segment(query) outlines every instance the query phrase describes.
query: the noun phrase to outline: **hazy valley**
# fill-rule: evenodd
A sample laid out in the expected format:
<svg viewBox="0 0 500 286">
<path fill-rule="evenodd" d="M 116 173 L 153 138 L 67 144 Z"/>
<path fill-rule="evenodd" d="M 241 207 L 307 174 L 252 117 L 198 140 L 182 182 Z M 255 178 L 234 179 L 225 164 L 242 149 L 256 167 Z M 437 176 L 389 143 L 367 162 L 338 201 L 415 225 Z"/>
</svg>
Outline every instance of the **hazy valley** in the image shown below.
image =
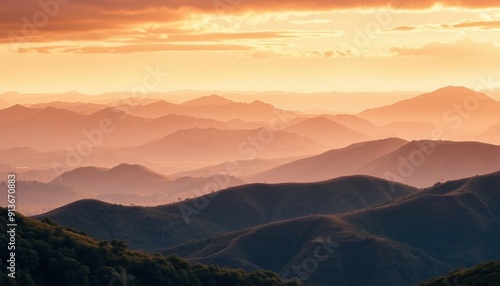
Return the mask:
<svg viewBox="0 0 500 286">
<path fill-rule="evenodd" d="M 71 94 L 47 96 L 18 95 L 20 104 L 14 104 L 12 94 L 3 94 L 4 108 L 0 110 L 0 133 L 10 135 L 0 142 L 0 174 L 5 178 L 15 172 L 17 188 L 17 211 L 27 216 L 22 219 L 31 230 L 23 236 L 47 234 L 66 237 L 69 247 L 78 247 L 82 243 L 105 256 L 103 265 L 122 255 L 124 260 L 135 252 L 118 250 L 120 241 L 134 251 L 159 252 L 162 256 L 142 259 L 173 261 L 177 255 L 187 260 L 181 265 L 215 265 L 247 271 L 239 274 L 241 279 L 252 279 L 254 271 L 265 270 L 271 285 L 401 285 L 437 285 L 446 279 L 472 279 L 474 270 L 447 273 L 500 259 L 500 249 L 496 242 L 500 234 L 500 136 L 500 102 L 493 97 L 462 87 L 447 87 L 428 93 L 403 93 L 387 105 L 369 106 L 363 112 L 329 113 L 312 106 L 300 95 L 281 93 L 263 95 L 178 93 L 170 103 L 154 93 L 137 104 L 111 93 L 98 96 Z M 304 109 L 290 110 L 273 106 L 275 98 L 290 98 L 292 106 Z M 498 262 L 477 266 L 482 271 L 497 273 Z M 85 235 L 104 241 L 115 241 L 107 254 L 107 248 Z M 85 255 L 78 251 L 74 259 L 85 265 Z M 200 279 L 197 268 L 190 269 L 194 279 Z M 6 197 L 1 197 L 1 206 L 7 206 Z M 7 189 L 7 182 L 1 182 L 0 188 Z M 225 268 L 209 268 L 214 273 Z M 125 268 L 138 271 L 127 263 Z M 84 237 L 75 237 L 79 232 L 85 233 Z M 97 270 L 91 267 L 89 277 Z"/>
</svg>

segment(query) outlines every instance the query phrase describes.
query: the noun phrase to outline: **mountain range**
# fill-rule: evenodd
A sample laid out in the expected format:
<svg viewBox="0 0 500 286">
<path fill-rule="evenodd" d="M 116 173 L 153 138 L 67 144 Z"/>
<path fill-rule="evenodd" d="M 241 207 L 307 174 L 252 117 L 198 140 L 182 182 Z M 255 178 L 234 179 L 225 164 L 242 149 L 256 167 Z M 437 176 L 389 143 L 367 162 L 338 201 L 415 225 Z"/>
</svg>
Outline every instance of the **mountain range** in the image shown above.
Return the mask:
<svg viewBox="0 0 500 286">
<path fill-rule="evenodd" d="M 365 110 L 357 115 L 362 118 L 366 119 L 375 124 L 380 125 L 388 124 L 392 122 L 425 122 L 430 123 L 441 129 L 450 136 L 457 133 L 476 132 L 480 132 L 483 126 L 491 126 L 498 123 L 498 114 L 500 114 L 500 102 L 491 98 L 485 94 L 462 87 L 450 86 L 406 100 L 401 101 L 391 105 Z M 430 137 L 431 133 L 427 139 L 439 139 Z"/>
<path fill-rule="evenodd" d="M 51 184 L 64 186 L 76 192 L 81 193 L 84 198 L 95 198 L 118 203 L 144 205 L 156 205 L 162 203 L 169 203 L 178 201 L 181 198 L 190 198 L 199 195 L 208 189 L 213 190 L 223 189 L 232 186 L 236 186 L 244 184 L 244 182 L 230 175 L 215 175 L 206 177 L 169 177 L 158 173 L 141 165 L 121 164 L 112 168 L 81 167 L 64 173 L 53 180 Z"/>
<path fill-rule="evenodd" d="M 161 253 L 181 255 L 194 262 L 215 263 L 225 266 L 247 269 L 269 269 L 287 278 L 297 277 L 304 281 L 318 285 L 365 285 L 390 285 L 413 284 L 459 267 L 470 267 L 481 262 L 497 258 L 500 252 L 496 239 L 500 233 L 500 196 L 494 189 L 500 182 L 500 172 L 452 181 L 422 190 L 371 177 L 346 177 L 320 183 L 267 185 L 257 184 L 241 186 L 180 203 L 152 208 L 124 207 L 93 201 L 80 201 L 37 217 L 38 219 L 49 218 L 67 226 L 83 230 L 101 239 L 117 238 L 126 240 L 133 247 L 166 247 Z M 148 228 L 151 224 L 162 227 Z"/>
<path fill-rule="evenodd" d="M 113 237 L 123 237 L 127 232 L 131 239 L 127 240 L 132 247 L 150 249 L 168 247 L 192 239 L 198 239 L 218 232 L 236 230 L 285 219 L 320 213 L 332 214 L 382 203 L 390 199 L 407 195 L 418 190 L 414 188 L 369 177 L 356 177 L 337 178 L 331 181 L 303 184 L 288 184 L 272 185 L 254 184 L 235 187 L 215 193 L 210 193 L 198 198 L 185 200 L 178 203 L 147 208 L 118 206 L 93 200 L 80 201 L 39 216 L 37 218 L 48 217 L 64 225 L 83 230 L 100 239 L 109 239 Z M 98 228 L 95 220 L 99 217 L 106 218 L 106 224 Z M 154 221 L 141 227 L 141 231 L 134 231 L 144 219 Z M 91 213 L 84 212 L 88 208 L 94 209 Z M 156 224 L 156 228 L 149 227 Z M 183 229 L 177 229 L 176 225 Z"/>
<path fill-rule="evenodd" d="M 427 140 L 414 141 L 410 142 L 395 138 L 371 141 L 354 144 L 344 148 L 332 150 L 318 155 L 301 159 L 252 175 L 242 178 L 248 182 L 310 182 L 334 177 L 357 174 L 365 174 L 396 181 L 419 187 L 427 187 L 439 182 L 493 172 L 500 169 L 500 146 L 474 142 L 431 141 Z"/>
<path fill-rule="evenodd" d="M 226 121 L 238 118 L 244 121 L 255 122 L 263 121 L 268 122 L 277 118 L 280 120 L 288 120 L 297 115 L 294 112 L 278 109 L 271 105 L 260 101 L 254 101 L 250 103 L 233 102 L 217 96 L 211 96 L 209 97 L 201 98 L 194 101 L 190 101 L 180 105 L 171 103 L 164 101 L 159 101 L 145 105 L 131 106 L 117 106 L 117 108 L 138 117 L 151 118 L 155 118 L 170 114 L 173 114 L 213 119 L 221 121 Z"/>
<path fill-rule="evenodd" d="M 128 285 L 208 285 L 207 283 L 218 285 L 248 285 L 263 286 L 267 285 L 284 286 L 301 286 L 300 281 L 284 281 L 276 274 L 269 271 L 259 271 L 246 272 L 240 269 L 221 268 L 215 265 L 192 264 L 177 256 L 166 256 L 129 250 L 125 242 L 121 240 L 101 241 L 88 236 L 85 232 L 63 227 L 48 219 L 40 222 L 22 215 L 16 215 L 16 221 L 19 227 L 15 230 L 16 244 L 11 244 L 8 252 L 2 250 L 2 255 L 10 256 L 10 250 L 17 255 L 4 260 L 15 260 L 12 267 L 9 261 L 0 271 L 0 285 L 113 285 L 117 284 Z M 0 219 L 2 232 L 12 233 L 12 226 L 7 230 L 8 218 L 8 208 L 0 208 Z M 2 235 L 0 241 L 4 245 L 9 245 L 9 235 Z M 15 247 L 20 245 L 30 251 L 16 251 Z"/>
<path fill-rule="evenodd" d="M 262 128 L 253 130 L 222 130 L 214 128 L 195 128 L 193 129 L 177 131 L 163 138 L 147 144 L 139 146 L 120 149 L 123 153 L 131 156 L 152 158 L 169 162 L 192 162 L 219 163 L 219 162 L 237 159 L 249 160 L 259 158 L 279 158 L 313 154 L 325 149 L 322 145 L 307 137 L 303 137 L 296 134 L 279 130 L 275 131 L 266 128 Z"/>
<path fill-rule="evenodd" d="M 20 215 L 17 239 L 26 250 L 20 254 L 21 284 L 74 285 L 97 285 L 112 279 L 111 267 L 119 267 L 139 277 L 129 285 L 385 285 L 495 285 L 500 249 L 497 242 L 500 232 L 500 103 L 496 91 L 475 91 L 461 86 L 449 86 L 430 92 L 346 93 L 331 92 L 308 94 L 281 92 L 209 92 L 183 91 L 144 94 L 140 97 L 114 92 L 93 96 L 72 92 L 54 95 L 5 93 L 0 96 L 0 168 L 0 189 L 8 189 L 6 178 L 16 176 L 16 210 L 30 218 Z M 0 206 L 8 205 L 6 196 L 0 199 Z"/>
<path fill-rule="evenodd" d="M 488 175 L 454 181 L 395 199 L 382 205 L 333 215 L 312 215 L 258 226 L 186 243 L 167 249 L 163 253 L 176 253 L 191 260 L 249 269 L 269 269 L 288 277 L 297 277 L 317 285 L 410 285 L 456 268 L 472 266 L 480 262 L 498 258 L 500 249 L 496 241 L 500 233 L 499 212 L 500 197 L 494 188 L 500 181 L 500 172 Z"/>
</svg>

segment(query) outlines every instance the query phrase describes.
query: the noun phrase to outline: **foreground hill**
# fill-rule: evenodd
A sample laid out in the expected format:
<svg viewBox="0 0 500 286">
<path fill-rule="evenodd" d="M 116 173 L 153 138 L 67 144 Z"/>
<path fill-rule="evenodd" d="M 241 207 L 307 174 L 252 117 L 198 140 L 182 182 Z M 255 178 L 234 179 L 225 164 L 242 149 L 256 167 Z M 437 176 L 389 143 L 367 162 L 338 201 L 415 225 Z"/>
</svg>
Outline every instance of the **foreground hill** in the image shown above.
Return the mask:
<svg viewBox="0 0 500 286">
<path fill-rule="evenodd" d="M 92 236 L 103 240 L 120 239 L 124 239 L 131 248 L 138 249 L 152 250 L 177 244 L 192 239 L 198 239 L 208 235 L 212 235 L 224 231 L 224 228 L 193 218 L 188 226 L 181 214 L 175 214 L 160 211 L 156 208 L 152 207 L 125 206 L 107 203 L 101 201 L 88 199 L 78 201 L 52 211 L 46 214 L 35 216 L 36 219 L 51 218 L 62 225 L 84 231 Z"/>
<path fill-rule="evenodd" d="M 204 197 L 175 205 L 160 206 L 157 208 L 174 214 L 184 213 L 186 219 L 195 218 L 222 226 L 229 230 L 238 229 L 286 219 L 300 217 L 313 214 L 331 214 L 360 209 L 382 203 L 395 198 L 402 197 L 417 192 L 416 188 L 391 182 L 381 179 L 365 176 L 353 176 L 349 177 L 343 177 L 323 182 L 295 184 L 290 183 L 284 184 L 253 184 L 240 186 L 221 191 L 215 196 L 207 196 L 207 204 L 198 214 L 195 207 L 203 202 Z M 193 209 L 196 213 L 189 213 Z M 226 216 L 229 212 L 232 216 Z"/>
<path fill-rule="evenodd" d="M 255 184 L 236 187 L 179 203 L 155 207 L 127 207 L 108 204 L 97 201 L 82 201 L 74 203 L 36 217 L 40 219 L 48 217 L 64 225 L 83 230 L 100 239 L 109 239 L 118 238 L 126 240 L 132 247 L 147 249 L 163 248 L 194 239 L 198 239 L 220 232 L 236 230 L 281 220 L 315 214 L 329 214 L 358 209 L 382 203 L 389 200 L 416 192 L 414 188 L 371 177 L 355 176 L 322 182 L 305 184 L 285 184 L 275 185 Z"/>
<path fill-rule="evenodd" d="M 363 174 L 379 177 L 419 187 L 428 187 L 438 182 L 485 174 L 500 170 L 500 146 L 476 142 L 428 141 L 416 141 L 408 142 L 398 139 L 387 139 L 356 144 L 340 149 L 332 150 L 316 156 L 299 160 L 244 178 L 248 182 L 256 181 L 279 182 L 286 182 L 290 181 L 303 182 L 319 180 L 346 175 Z"/>
<path fill-rule="evenodd" d="M 320 286 L 338 285 L 342 286 L 359 285 L 410 285 L 410 281 L 418 281 L 421 275 L 428 277 L 439 275 L 447 265 L 431 257 L 421 250 L 404 245 L 390 239 L 366 232 L 331 215 L 313 215 L 295 219 L 287 220 L 214 236 L 195 242 L 190 242 L 162 251 L 165 254 L 175 254 L 187 257 L 191 262 L 200 261 L 250 270 L 257 269 L 270 269 L 278 273 L 285 279 L 296 277 L 305 282 Z"/>
<path fill-rule="evenodd" d="M 263 268 L 272 270 L 288 277 L 297 277 L 318 285 L 409 285 L 446 273 L 455 268 L 470 267 L 481 262 L 500 258 L 500 247 L 497 242 L 500 232 L 500 193 L 497 187 L 500 183 L 500 172 L 486 175 L 449 182 L 399 198 L 382 205 L 334 215 L 313 215 L 262 225 L 176 246 L 166 249 L 163 253 L 177 253 L 192 260 L 251 269 Z"/>
<path fill-rule="evenodd" d="M 438 259 L 446 262 L 455 267 L 471 266 L 479 262 L 500 258 L 500 247 L 497 242 L 500 232 L 500 192 L 497 186 L 500 184 L 500 172 L 491 174 L 447 182 L 395 201 L 391 204 L 367 210 L 339 215 L 341 219 L 363 228 L 367 231 L 391 238 L 397 241 L 423 249 L 430 253 Z"/>
<path fill-rule="evenodd" d="M 20 248 L 16 253 L 16 267 L 15 279 L 8 277 L 7 267 L 1 267 L 0 284 L 5 285 L 135 285 L 251 285 L 301 285 L 298 281 L 285 283 L 280 277 L 270 271 L 257 271 L 250 273 L 244 271 L 189 263 L 183 259 L 176 256 L 166 256 L 150 254 L 128 250 L 126 244 L 122 241 L 99 241 L 75 230 L 61 227 L 49 220 L 40 222 L 17 214 L 16 243 Z M 6 208 L 0 208 L 0 215 L 1 232 L 6 233 L 7 218 L 7 212 Z M 0 239 L 2 245 L 8 245 L 8 236 L 2 235 Z M 7 247 L 3 247 L 0 251 L 2 258 L 8 257 Z"/>
<path fill-rule="evenodd" d="M 457 285 L 455 286 L 462 285 L 475 286 L 488 285 L 495 286 L 500 285 L 500 261 L 493 261 L 491 262 L 484 263 L 469 269 L 456 270 L 447 275 L 443 277 L 435 278 L 427 282 L 420 284 L 420 286 L 428 286 Z"/>
</svg>

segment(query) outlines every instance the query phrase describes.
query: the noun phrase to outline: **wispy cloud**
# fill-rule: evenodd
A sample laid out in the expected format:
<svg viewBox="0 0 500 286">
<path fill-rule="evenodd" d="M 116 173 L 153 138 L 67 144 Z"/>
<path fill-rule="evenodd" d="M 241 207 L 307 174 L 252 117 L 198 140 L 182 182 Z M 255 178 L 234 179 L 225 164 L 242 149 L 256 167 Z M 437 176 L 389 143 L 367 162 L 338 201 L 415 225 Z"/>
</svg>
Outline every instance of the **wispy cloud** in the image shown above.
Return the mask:
<svg viewBox="0 0 500 286">
<path fill-rule="evenodd" d="M 393 28 L 388 31 L 391 32 L 397 32 L 420 31 L 424 31 L 433 30 L 437 31 L 456 30 L 493 30 L 500 29 L 500 20 L 486 21 L 482 21 L 467 20 L 456 23 L 444 24 L 436 24 L 416 25 L 412 25 L 398 26 Z"/>
<path fill-rule="evenodd" d="M 4 2 L 0 7 L 0 42 L 9 42 L 9 33 L 13 33 L 24 37 L 28 36 L 30 42 L 56 41 L 62 38 L 74 41 L 93 39 L 111 40 L 115 37 L 120 37 L 126 31 L 157 25 L 179 30 L 179 25 L 193 20 L 193 15 L 220 16 L 220 10 L 215 7 L 213 1 L 146 0 L 142 1 L 90 0 L 72 0 L 63 5 L 59 3 L 64 1 L 48 0 L 28 0 L 24 1 L 12 1 Z M 357 1 L 339 0 L 333 1 L 329 0 L 311 1 L 288 0 L 278 1 L 256 0 L 254 1 L 244 1 L 240 4 L 233 4 L 226 14 L 241 15 L 249 12 L 262 11 L 268 11 L 274 13 L 296 11 L 326 11 L 342 9 L 355 9 L 385 7 L 392 7 L 398 9 L 427 9 L 437 4 L 445 6 L 472 8 L 485 8 L 500 7 L 500 2 L 481 0 L 483 1 L 463 0 L 459 1 L 445 0 L 441 1 L 427 0 L 420 1 L 408 0 L 369 0 Z M 296 25 L 332 23 L 331 19 L 299 19 L 289 22 Z M 498 28 L 494 23 L 482 22 L 480 27 L 487 28 Z M 40 26 L 36 25 L 36 21 L 44 23 Z"/>
<path fill-rule="evenodd" d="M 394 54 L 400 56 L 427 56 L 452 57 L 479 57 L 484 58 L 489 57 L 494 58 L 498 58 L 500 54 L 500 47 L 496 47 L 492 42 L 476 42 L 468 38 L 463 39 L 463 40 L 452 43 L 448 43 L 434 42 L 421 47 L 414 48 L 410 47 L 394 47 L 389 50 Z"/>
</svg>

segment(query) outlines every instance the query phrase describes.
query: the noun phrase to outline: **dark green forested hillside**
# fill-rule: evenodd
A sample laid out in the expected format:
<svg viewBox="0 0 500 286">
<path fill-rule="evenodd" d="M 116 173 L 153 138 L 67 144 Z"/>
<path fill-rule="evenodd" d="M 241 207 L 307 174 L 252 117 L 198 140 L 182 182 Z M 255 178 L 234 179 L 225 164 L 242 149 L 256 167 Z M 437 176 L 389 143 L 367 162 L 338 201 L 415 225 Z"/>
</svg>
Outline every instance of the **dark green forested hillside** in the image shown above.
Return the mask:
<svg viewBox="0 0 500 286">
<path fill-rule="evenodd" d="M 165 256 L 128 250 L 126 244 L 122 241 L 117 240 L 109 241 L 102 241 L 89 237 L 85 233 L 62 227 L 50 220 L 38 221 L 18 215 L 16 219 L 16 268 L 15 279 L 8 277 L 6 262 L 10 252 L 7 250 L 8 236 L 4 235 L 0 236 L 0 245 L 5 246 L 0 249 L 1 259 L 0 266 L 1 270 L 0 285 L 20 285 L 24 286 L 35 285 L 113 285 L 117 286 L 126 285 L 130 286 L 139 285 L 231 285 L 267 285 L 271 286 L 302 285 L 296 281 L 290 281 L 286 283 L 277 275 L 268 271 L 256 271 L 249 273 L 244 271 L 199 264 L 191 264 L 177 256 Z M 7 232 L 7 212 L 6 208 L 0 208 L 0 227 L 2 234 Z"/>
<path fill-rule="evenodd" d="M 457 270 L 451 273 L 444 277 L 436 278 L 424 283 L 420 284 L 420 286 L 440 286 L 444 285 L 455 286 L 463 285 L 472 286 L 500 286 L 500 261 L 494 261 L 492 262 L 484 263 L 472 268 L 463 270 Z"/>
</svg>

